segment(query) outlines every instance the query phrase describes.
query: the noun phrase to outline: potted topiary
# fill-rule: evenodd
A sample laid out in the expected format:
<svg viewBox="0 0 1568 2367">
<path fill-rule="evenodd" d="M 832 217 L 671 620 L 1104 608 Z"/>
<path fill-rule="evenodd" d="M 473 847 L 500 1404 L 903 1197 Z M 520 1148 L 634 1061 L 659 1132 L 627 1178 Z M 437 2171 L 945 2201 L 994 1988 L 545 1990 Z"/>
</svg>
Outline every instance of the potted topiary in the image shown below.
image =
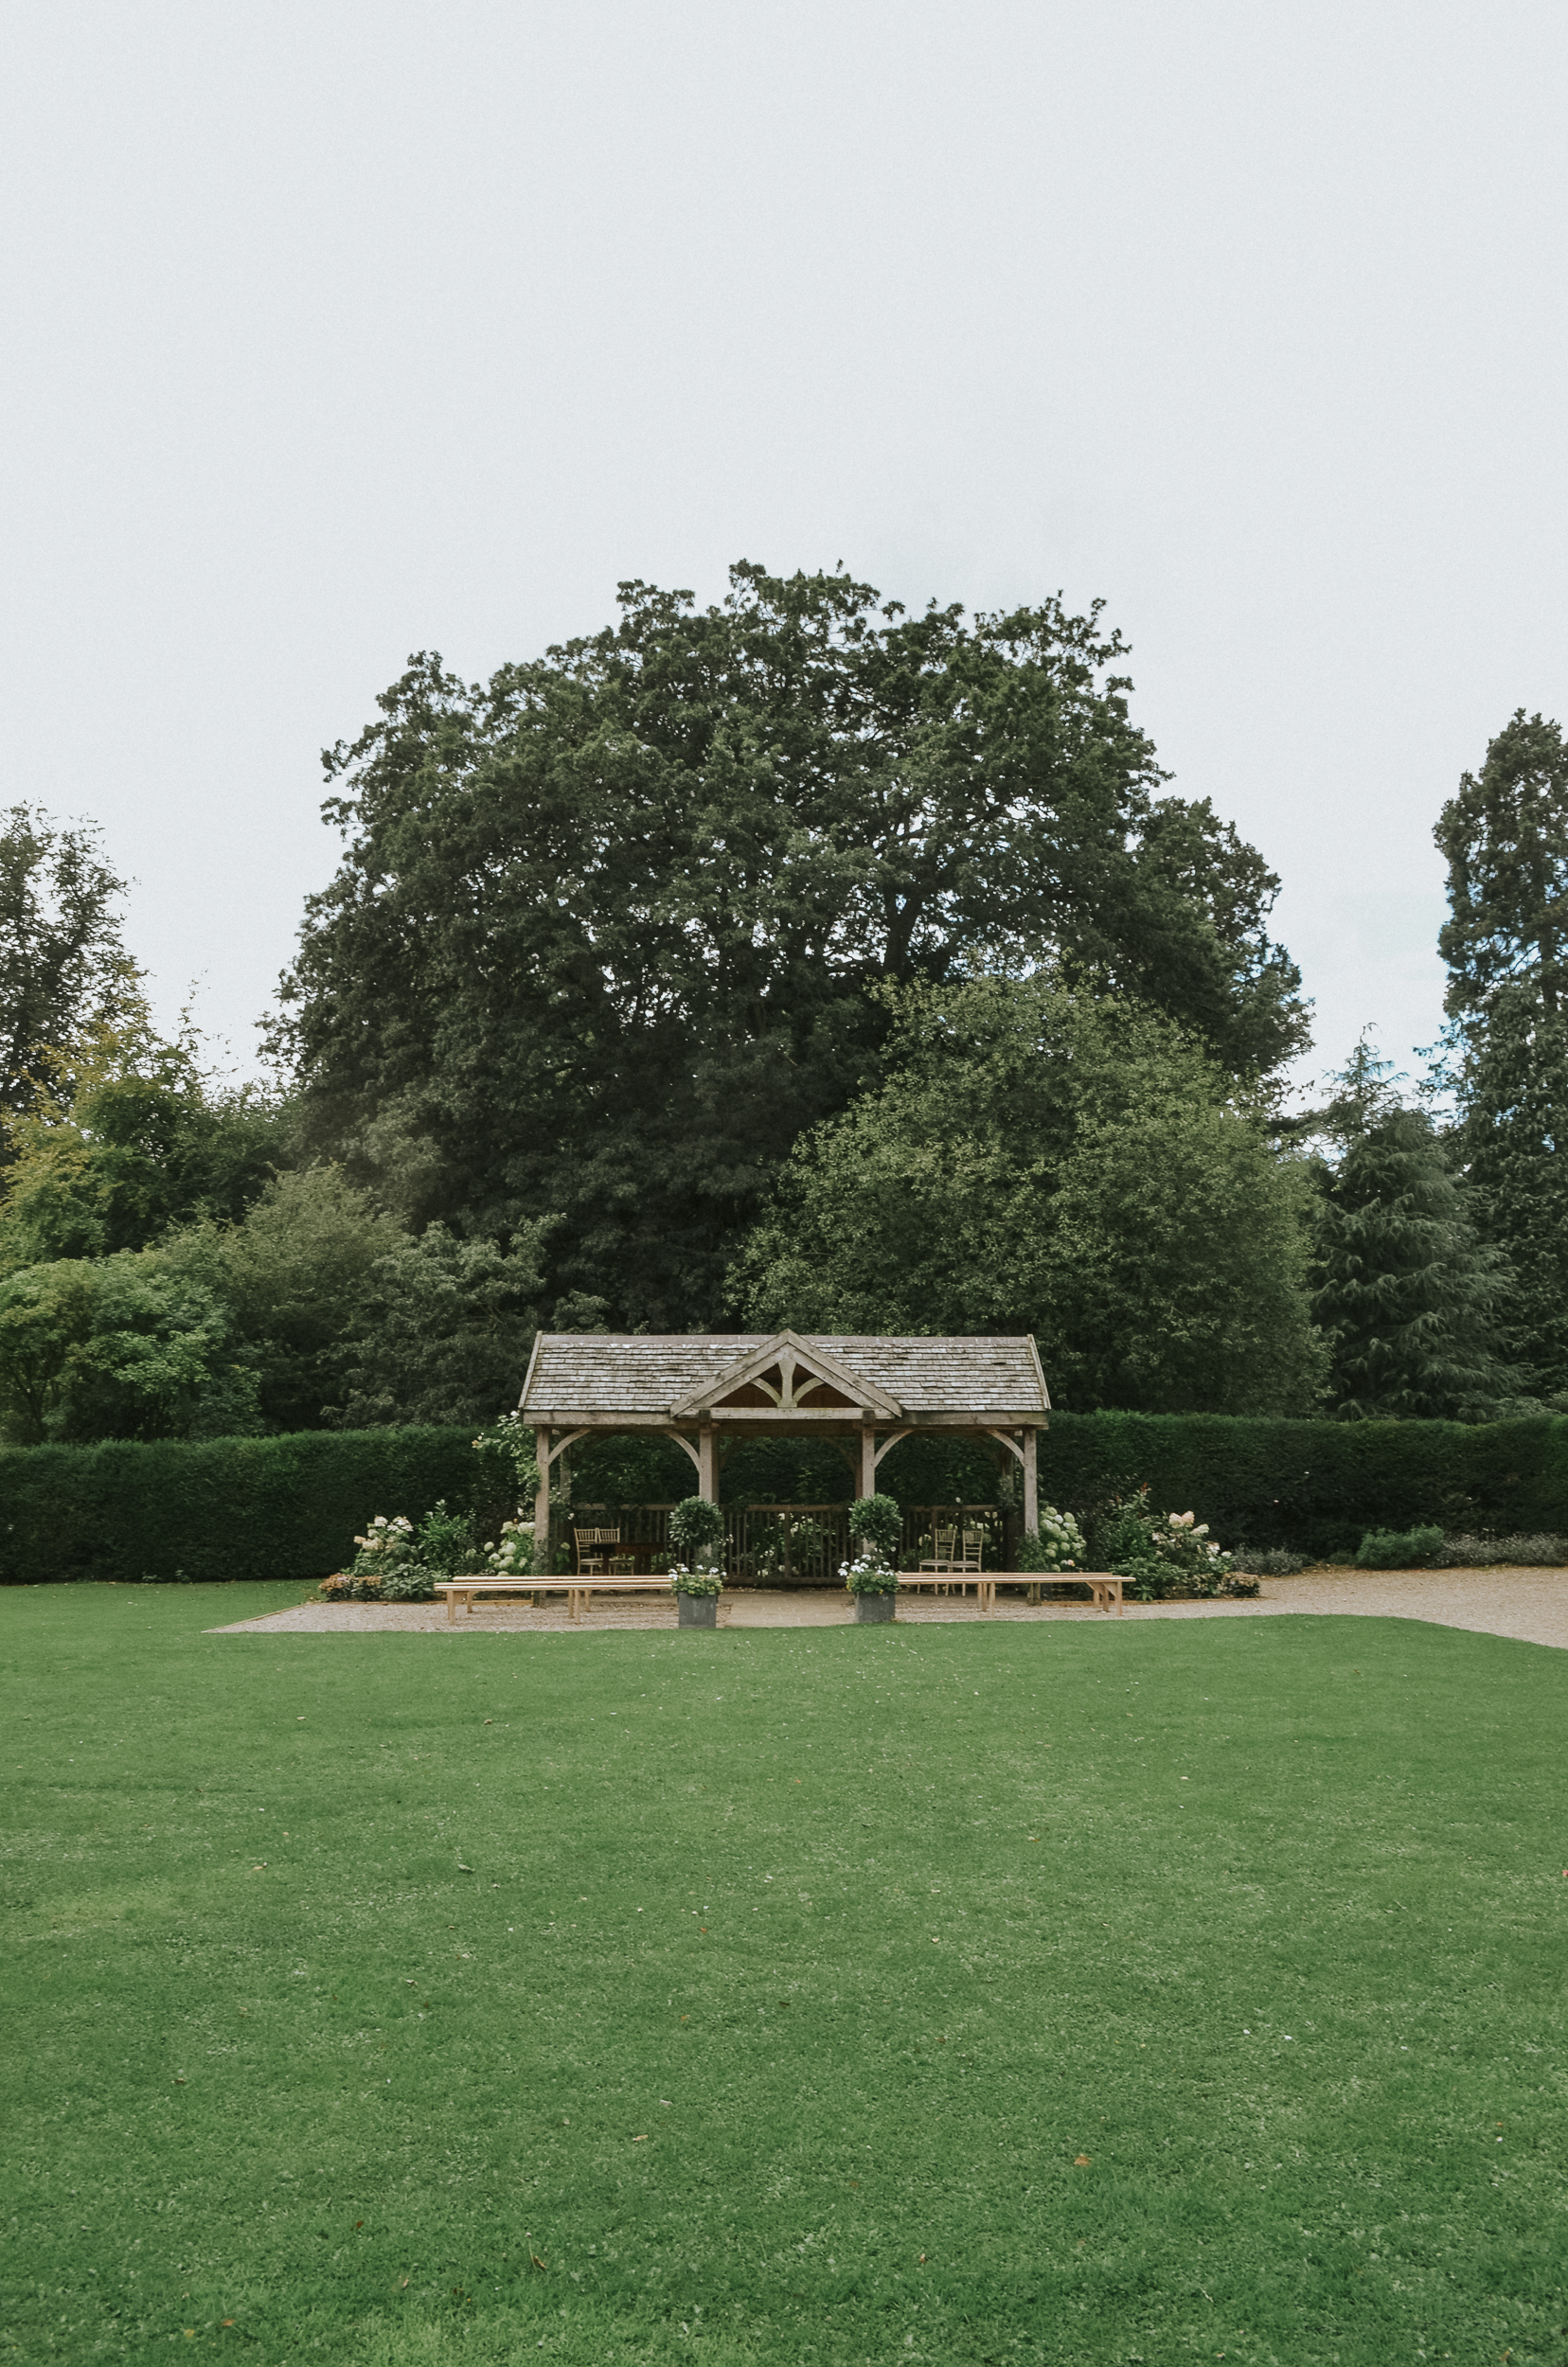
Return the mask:
<svg viewBox="0 0 1568 2367">
<path fill-rule="evenodd" d="M 718 1504 L 697 1495 L 675 1505 L 669 1517 L 669 1539 L 679 1557 L 669 1569 L 669 1582 L 678 1603 L 678 1624 L 683 1627 L 717 1627 L 718 1598 L 724 1587 L 721 1551 L 725 1521 Z"/>
<path fill-rule="evenodd" d="M 854 1598 L 857 1624 L 885 1623 L 894 1619 L 899 1578 L 894 1566 L 902 1533 L 902 1511 L 897 1501 L 887 1496 L 874 1495 L 855 1501 L 848 1509 L 848 1530 L 856 1551 L 852 1559 L 840 1567 L 846 1587 Z"/>
</svg>

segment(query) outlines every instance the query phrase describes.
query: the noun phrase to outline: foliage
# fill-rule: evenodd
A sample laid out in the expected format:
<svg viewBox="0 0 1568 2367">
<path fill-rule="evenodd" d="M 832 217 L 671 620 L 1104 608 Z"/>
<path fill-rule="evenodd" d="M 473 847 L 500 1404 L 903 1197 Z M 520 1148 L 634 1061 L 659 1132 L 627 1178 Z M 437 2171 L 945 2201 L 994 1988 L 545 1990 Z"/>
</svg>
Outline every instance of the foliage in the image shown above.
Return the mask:
<svg viewBox="0 0 1568 2367">
<path fill-rule="evenodd" d="M 1246 1537 L 1255 1546 L 1289 1546 L 1316 1557 L 1354 1551 L 1366 1528 L 1438 1524 L 1446 1530 L 1568 1532 L 1568 1421 L 1554 1415 L 1479 1425 L 1415 1421 L 1349 1423 L 1227 1417 L 1054 1414 L 1041 1448 L 1042 1484 L 1089 1528 L 1095 1567 L 1109 1567 L 1103 1506 L 1129 1492 L 1128 1474 L 1138 1474 L 1164 1504 L 1202 1504 L 1219 1534 Z"/>
<path fill-rule="evenodd" d="M 897 1593 L 900 1583 L 898 1575 L 877 1550 L 864 1550 L 852 1560 L 840 1565 L 840 1573 L 846 1590 L 855 1594 L 880 1594 Z"/>
<path fill-rule="evenodd" d="M 343 1428 L 359 1429 L 388 1423 L 474 1423 L 517 1391 L 538 1323 L 542 1245 L 550 1221 L 517 1226 L 508 1249 L 487 1237 L 463 1239 L 441 1223 L 433 1223 L 419 1238 L 405 1238 L 374 1261 L 357 1311 L 335 1356 L 342 1395 L 333 1418 Z"/>
<path fill-rule="evenodd" d="M 531 1522 L 515 1517 L 502 1522 L 499 1539 L 485 1546 L 485 1568 L 490 1575 L 510 1576 L 526 1576 L 542 1573 Z M 549 1575 L 547 1555 L 543 1575 Z"/>
<path fill-rule="evenodd" d="M 146 1443 L 116 1440 L 82 1448 L 49 1445 L 0 1453 L 0 1486 L 7 1510 L 0 1525 L 0 1585 L 90 1577 L 118 1581 L 289 1576 L 312 1581 L 347 1566 L 366 1502 L 472 1504 L 479 1519 L 495 1519 L 493 1493 L 466 1429 L 387 1429 L 357 1433 L 312 1433 Z"/>
<path fill-rule="evenodd" d="M 1402 1532 L 1381 1530 L 1368 1532 L 1363 1539 L 1355 1557 L 1357 1566 L 1365 1569 L 1383 1569 L 1412 1567 L 1429 1564 L 1441 1556 L 1444 1542 L 1442 1529 L 1432 1525 Z"/>
<path fill-rule="evenodd" d="M 336 790 L 326 810 L 348 842 L 337 879 L 309 904 L 298 960 L 285 983 L 287 1047 L 300 1063 L 311 1135 L 406 1216 L 502 1237 L 542 1208 L 562 1214 L 547 1255 L 544 1305 L 594 1303 L 600 1322 L 662 1330 L 718 1319 L 729 1255 L 795 1136 L 840 1109 L 875 1065 L 886 1017 L 868 990 L 881 981 L 941 983 L 967 960 L 1068 959 L 1180 1016 L 1238 1074 L 1269 1071 L 1303 1040 L 1297 971 L 1266 933 L 1277 880 L 1207 805 L 1163 797 L 1153 746 L 1130 720 L 1117 637 L 1058 603 L 967 622 L 955 606 L 912 617 L 843 574 L 781 578 L 742 563 L 719 608 L 640 582 L 622 585 L 620 624 L 470 685 L 422 653 L 379 701 L 380 719 L 327 760 Z"/>
<path fill-rule="evenodd" d="M 378 1260 L 395 1252 L 404 1237 L 397 1222 L 348 1184 L 340 1168 L 315 1166 L 278 1174 L 264 1184 L 238 1224 L 196 1224 L 170 1237 L 167 1254 L 197 1275 L 225 1301 L 257 1372 L 261 1415 L 268 1426 L 295 1431 L 321 1426 L 336 1389 L 340 1343 L 364 1309 Z"/>
<path fill-rule="evenodd" d="M 1568 1564 L 1568 1537 L 1530 1534 L 1483 1538 L 1463 1534 L 1445 1538 L 1438 1562 L 1443 1567 L 1562 1567 Z"/>
<path fill-rule="evenodd" d="M 724 1591 L 724 1578 L 719 1570 L 706 1566 L 692 1568 L 679 1563 L 668 1570 L 670 1590 L 674 1594 L 704 1598 L 716 1596 Z"/>
<path fill-rule="evenodd" d="M 1532 1387 L 1553 1404 L 1568 1391 L 1568 1167 L 1561 1151 L 1568 1139 L 1568 1010 L 1560 1002 L 1550 1012 L 1527 980 L 1499 986 L 1483 1018 L 1456 1029 L 1447 1076 L 1462 1113 L 1454 1149 L 1464 1161 L 1480 1231 L 1508 1261 L 1512 1281 L 1509 1310 L 1512 1344 Z"/>
<path fill-rule="evenodd" d="M 1310 1557 L 1283 1548 L 1237 1545 L 1232 1556 L 1233 1563 L 1238 1570 L 1257 1577 L 1287 1577 L 1294 1575 L 1310 1566 Z"/>
<path fill-rule="evenodd" d="M 26 1100 L 8 1121 L 9 1162 L 0 1209 L 0 1269 L 141 1249 L 159 1243 L 170 1226 L 205 1218 L 236 1219 L 290 1151 L 293 1120 L 286 1103 L 250 1084 L 230 1089 L 201 1070 L 193 1035 L 169 1043 L 157 1035 L 140 989 L 128 986 L 115 1014 L 89 1023 L 67 1047 L 40 1047 Z"/>
<path fill-rule="evenodd" d="M 1388 2362 L 1561 2358 L 1559 1973 L 1563 1655 L 1413 1622 L 1357 1622 L 1319 1619 L 925 1628 L 860 1635 L 850 1655 L 811 1630 L 746 1634 L 689 1656 L 650 1635 L 598 1633 L 588 1649 L 205 1633 L 297 1600 L 298 1587 L 92 1588 L 3 1597 L 15 1807 L 1 1976 L 12 2254 L 6 2323 L 18 2360 L 208 2354 L 373 2367 L 495 2367 L 499 2363 L 837 2367 L 918 2355 L 945 2366 L 1108 2367 L 1130 2358 Z M 793 2206 L 807 2162 L 846 2183 L 827 2237 L 817 2197 Z M 984 1978 L 943 1962 L 984 1944 Z M 534 2122 L 520 2183 L 518 2096 Z M 888 2231 L 906 2229 L 902 2286 Z"/>
<path fill-rule="evenodd" d="M 53 1084 L 49 1054 L 113 1022 L 135 991 L 136 971 L 122 947 L 116 903 L 127 883 L 102 861 L 97 829 L 59 826 L 40 809 L 18 803 L 0 815 L 0 1110 L 9 1117 L 29 1109 L 36 1089 Z"/>
<path fill-rule="evenodd" d="M 520 1502 L 531 1504 L 542 1485 L 534 1431 L 525 1426 L 514 1411 L 497 1417 L 483 1428 L 473 1441 L 475 1450 L 483 1456 L 498 1458 L 508 1471 Z"/>
<path fill-rule="evenodd" d="M 1313 1124 L 1343 1149 L 1338 1166 L 1326 1170 L 1315 1237 L 1312 1310 L 1331 1351 L 1330 1400 L 1341 1418 L 1488 1418 L 1521 1395 L 1523 1377 L 1498 1354 L 1498 1331 L 1512 1279 L 1499 1255 L 1477 1238 L 1465 1181 L 1453 1173 L 1448 1151 L 1424 1112 L 1399 1106 L 1385 1077 L 1390 1064 L 1375 1058 L 1364 1037 L 1339 1082 L 1340 1094 Z"/>
<path fill-rule="evenodd" d="M 861 1549 L 861 1558 L 870 1557 L 891 1565 L 899 1554 L 903 1533 L 903 1515 L 900 1504 L 890 1495 L 877 1493 L 852 1501 L 847 1511 L 847 1527 L 850 1538 Z"/>
<path fill-rule="evenodd" d="M 1135 1599 L 1147 1601 L 1186 1596 L 1203 1599 L 1257 1594 L 1256 1578 L 1236 1573 L 1234 1561 L 1210 1537 L 1208 1523 L 1198 1523 L 1194 1513 L 1156 1513 L 1146 1486 L 1119 1504 L 1111 1523 L 1109 1569 L 1132 1583 Z"/>
<path fill-rule="evenodd" d="M 1558 723 L 1519 710 L 1489 745 L 1479 775 L 1467 774 L 1440 815 L 1434 836 L 1447 860 L 1450 916 L 1438 939 L 1450 973 L 1445 1000 L 1451 1022 L 1447 1080 L 1456 1091 L 1461 1115 L 1461 1148 L 1475 1192 L 1482 1230 L 1514 1267 L 1519 1350 L 1545 1394 L 1568 1390 L 1568 1187 L 1559 1150 L 1568 1138 L 1568 745 Z"/>
<path fill-rule="evenodd" d="M 414 1524 L 404 1516 L 374 1515 L 365 1534 L 355 1536 L 357 1552 L 349 1575 L 371 1577 L 379 1582 L 391 1571 L 404 1566 L 416 1558 Z"/>
<path fill-rule="evenodd" d="M 1076 991 L 1042 975 L 1021 980 L 983 976 L 891 998 L 890 1078 L 798 1145 L 731 1278 L 747 1323 L 830 1332 L 1033 1332 L 1048 1343 L 1052 1397 L 1084 1409 L 1107 1402 L 1164 1411 L 1307 1410 L 1315 1400 L 1323 1361 L 1305 1296 L 1311 1188 L 1306 1161 L 1273 1146 L 1265 1105 L 1236 1089 L 1196 1040 L 1156 1014 Z"/>
<path fill-rule="evenodd" d="M 93 1259 L 62 1259 L 12 1272 L 0 1281 L 0 1418 L 12 1440 L 30 1447 L 51 1438 L 76 1444 L 103 1439 L 239 1435 L 259 1429 L 257 1379 L 220 1297 L 164 1252 L 151 1250 Z"/>
<path fill-rule="evenodd" d="M 668 1521 L 668 1538 L 671 1548 L 703 1561 L 724 1536 L 724 1516 L 720 1506 L 709 1499 L 694 1495 L 683 1499 L 671 1510 Z"/>
<path fill-rule="evenodd" d="M 452 1510 L 444 1498 L 438 1500 L 418 1525 L 414 1557 L 437 1577 L 449 1577 L 471 1573 L 475 1552 L 472 1516 L 468 1512 Z"/>
<path fill-rule="evenodd" d="M 1065 1571 L 1083 1566 L 1087 1552 L 1085 1539 L 1074 1517 L 1047 1504 L 1040 1508 L 1038 1529 L 1025 1533 L 1019 1553 L 1018 1569 L 1026 1572 Z"/>
</svg>

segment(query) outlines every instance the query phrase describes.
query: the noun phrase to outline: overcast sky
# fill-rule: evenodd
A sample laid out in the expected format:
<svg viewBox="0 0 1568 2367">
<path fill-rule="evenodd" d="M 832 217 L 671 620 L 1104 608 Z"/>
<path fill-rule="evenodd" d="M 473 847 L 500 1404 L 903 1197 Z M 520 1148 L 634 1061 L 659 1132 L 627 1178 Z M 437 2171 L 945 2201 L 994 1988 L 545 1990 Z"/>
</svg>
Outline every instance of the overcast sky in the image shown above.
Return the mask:
<svg viewBox="0 0 1568 2367">
<path fill-rule="evenodd" d="M 1103 598 L 1131 645 L 1136 710 L 1185 795 L 1210 794 L 1284 877 L 1276 921 L 1318 1006 L 1316 1071 L 1342 1059 L 1365 1021 L 1402 1062 L 1440 1026 L 1442 872 L 1430 834 L 1438 807 L 1516 706 L 1565 712 L 1565 9 L 1556 5 L 1045 0 L 557 5 L 9 0 L 0 20 L 0 187 L 4 192 L 4 795 L 100 822 L 111 858 L 135 876 L 129 932 L 169 1017 L 199 979 L 199 1017 L 241 1057 L 337 844 L 319 820 L 321 746 L 356 732 L 415 648 L 474 676 L 612 618 L 615 581 L 633 575 L 718 596 L 738 556 L 784 571 L 838 562 L 910 602 Z"/>
</svg>

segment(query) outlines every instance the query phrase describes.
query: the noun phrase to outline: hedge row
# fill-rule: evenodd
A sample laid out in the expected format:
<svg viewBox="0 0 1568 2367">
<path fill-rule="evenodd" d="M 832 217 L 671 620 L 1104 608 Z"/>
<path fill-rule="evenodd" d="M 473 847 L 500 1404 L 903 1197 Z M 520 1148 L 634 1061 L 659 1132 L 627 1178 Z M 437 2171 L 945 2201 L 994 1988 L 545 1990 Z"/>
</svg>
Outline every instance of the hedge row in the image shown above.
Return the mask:
<svg viewBox="0 0 1568 2367">
<path fill-rule="evenodd" d="M 1222 1542 L 1288 1546 L 1317 1555 L 1353 1551 L 1366 1529 L 1437 1525 L 1446 1532 L 1568 1533 L 1568 1417 L 1554 1416 L 1475 1426 L 1428 1421 L 1351 1423 L 1262 1418 L 1058 1413 L 1040 1445 L 1041 1498 L 1084 1514 L 1130 1484 L 1147 1481 L 1159 1510 L 1196 1510 Z"/>
<path fill-rule="evenodd" d="M 319 1579 L 344 1565 L 367 1520 L 378 1512 L 419 1517 L 439 1499 L 497 1517 L 504 1509 L 484 1500 L 494 1474 L 472 1450 L 472 1429 L 412 1427 L 191 1442 L 111 1442 L 92 1447 L 47 1446 L 0 1452 L 0 1584 L 90 1578 L 135 1582 L 255 1578 Z"/>
<path fill-rule="evenodd" d="M 314 1580 L 344 1565 L 364 1524 L 375 1512 L 422 1514 L 439 1498 L 496 1523 L 507 1512 L 494 1468 L 473 1453 L 469 1429 L 403 1428 L 198 1442 L 113 1442 L 91 1448 L 44 1447 L 0 1452 L 0 1584 L 94 1578 L 128 1581 L 278 1577 Z M 1474 1427 L 1433 1422 L 1347 1424 L 1232 1417 L 1056 1414 L 1040 1448 L 1041 1498 L 1090 1518 L 1112 1496 L 1146 1480 L 1160 1510 L 1196 1510 L 1223 1543 L 1284 1544 L 1313 1555 L 1353 1551 L 1367 1528 L 1568 1534 L 1568 1416 Z"/>
</svg>

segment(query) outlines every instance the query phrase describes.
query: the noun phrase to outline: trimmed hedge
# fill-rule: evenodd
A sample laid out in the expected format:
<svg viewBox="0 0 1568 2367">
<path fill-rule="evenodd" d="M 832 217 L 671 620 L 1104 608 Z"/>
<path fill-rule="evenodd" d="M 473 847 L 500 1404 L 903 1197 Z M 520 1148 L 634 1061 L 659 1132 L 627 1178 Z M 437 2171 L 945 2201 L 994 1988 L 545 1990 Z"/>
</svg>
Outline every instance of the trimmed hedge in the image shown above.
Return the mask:
<svg viewBox="0 0 1568 2367">
<path fill-rule="evenodd" d="M 20 1584 L 79 1579 L 175 1581 L 253 1578 L 320 1579 L 345 1565 L 354 1553 L 353 1538 L 376 1513 L 422 1515 L 438 1500 L 497 1519 L 512 1507 L 494 1504 L 495 1474 L 472 1450 L 472 1428 L 407 1428 L 185 1442 L 109 1442 L 90 1447 L 45 1446 L 0 1452 L 0 1583 Z"/>
<path fill-rule="evenodd" d="M 473 1453 L 470 1428 L 393 1428 L 195 1442 L 111 1442 L 82 1449 L 52 1446 L 0 1451 L 0 1584 L 84 1578 L 165 1581 L 275 1577 L 318 1580 L 348 1561 L 355 1535 L 377 1511 L 418 1518 L 437 1501 L 480 1514 L 488 1535 L 514 1508 L 493 1466 Z M 1118 1488 L 1147 1481 L 1160 1511 L 1195 1509 L 1222 1544 L 1282 1545 L 1315 1555 L 1354 1552 L 1368 1529 L 1568 1534 L 1568 1416 L 1474 1426 L 1433 1422 L 1366 1423 L 1057 1412 L 1040 1448 L 1041 1498 L 1085 1520 Z"/>
<path fill-rule="evenodd" d="M 1483 1426 L 1426 1421 L 1352 1423 L 1222 1416 L 1056 1413 L 1040 1445 L 1040 1496 L 1083 1518 L 1122 1485 L 1147 1481 L 1160 1511 L 1195 1509 L 1222 1544 L 1286 1545 L 1315 1555 L 1354 1552 L 1370 1529 L 1568 1533 L 1568 1417 L 1545 1416 Z"/>
</svg>

